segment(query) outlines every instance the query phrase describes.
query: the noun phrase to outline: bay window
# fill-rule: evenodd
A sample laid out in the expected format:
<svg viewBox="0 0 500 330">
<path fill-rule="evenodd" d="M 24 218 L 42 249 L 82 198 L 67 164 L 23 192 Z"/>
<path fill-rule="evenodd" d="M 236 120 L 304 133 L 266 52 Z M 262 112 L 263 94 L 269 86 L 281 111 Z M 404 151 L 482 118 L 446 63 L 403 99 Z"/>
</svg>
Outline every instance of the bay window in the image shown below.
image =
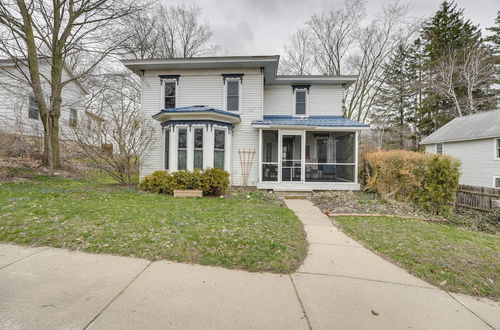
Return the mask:
<svg viewBox="0 0 500 330">
<path fill-rule="evenodd" d="M 178 131 L 178 167 L 177 165 L 178 170 L 186 170 L 187 168 L 187 128 L 179 128 Z"/>
<path fill-rule="evenodd" d="M 204 128 L 194 128 L 194 147 L 193 156 L 194 160 L 193 164 L 195 169 L 203 169 L 203 138 Z"/>
<path fill-rule="evenodd" d="M 168 129 L 166 129 L 164 135 L 165 133 L 164 150 L 164 169 L 167 170 L 169 169 L 169 152 L 170 134 L 170 130 Z"/>
<path fill-rule="evenodd" d="M 224 169 L 225 149 L 225 130 L 217 129 L 215 129 L 214 132 L 214 168 L 220 168 Z"/>
</svg>

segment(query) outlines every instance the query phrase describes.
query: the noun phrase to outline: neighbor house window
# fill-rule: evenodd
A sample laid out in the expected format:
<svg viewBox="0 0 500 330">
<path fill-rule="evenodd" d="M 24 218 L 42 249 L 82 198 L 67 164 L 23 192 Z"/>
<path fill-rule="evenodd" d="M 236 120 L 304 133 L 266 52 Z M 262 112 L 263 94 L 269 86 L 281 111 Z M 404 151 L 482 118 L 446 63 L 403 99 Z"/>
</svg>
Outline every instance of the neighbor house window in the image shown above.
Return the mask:
<svg viewBox="0 0 500 330">
<path fill-rule="evenodd" d="M 170 135 L 170 131 L 171 130 L 167 129 L 165 131 L 165 136 L 164 155 L 164 169 L 167 170 L 169 169 L 169 153 Z"/>
<path fill-rule="evenodd" d="M 295 92 L 295 115 L 301 116 L 306 115 L 307 101 L 307 90 L 303 89 L 296 89 Z"/>
<path fill-rule="evenodd" d="M 224 130 L 216 129 L 214 132 L 214 168 L 220 168 L 224 169 L 225 147 L 225 132 Z"/>
<path fill-rule="evenodd" d="M 443 144 L 439 143 L 441 144 L 436 144 L 436 153 L 441 154 L 443 154 Z"/>
<path fill-rule="evenodd" d="M 500 177 L 494 177 L 494 187 L 496 188 L 500 188 Z"/>
<path fill-rule="evenodd" d="M 239 111 L 240 88 L 240 79 L 229 79 L 226 81 L 227 95 L 227 110 L 230 111 Z"/>
<path fill-rule="evenodd" d="M 36 97 L 30 96 L 29 99 L 29 103 L 28 107 L 29 113 L 28 111 L 28 116 L 30 119 L 34 119 L 38 120 L 39 118 L 39 111 L 37 102 L 35 98 Z"/>
<path fill-rule="evenodd" d="M 495 158 L 500 160 L 500 139 L 495 139 Z"/>
<path fill-rule="evenodd" d="M 203 169 L 203 135 L 204 129 L 202 128 L 195 128 L 194 131 L 194 168 Z"/>
<path fill-rule="evenodd" d="M 178 131 L 178 170 L 186 170 L 187 168 L 187 128 L 179 128 Z"/>
<path fill-rule="evenodd" d="M 78 119 L 78 113 L 76 109 L 72 108 L 70 109 L 69 126 L 74 127 L 78 126 L 77 125 Z"/>
<path fill-rule="evenodd" d="M 176 82 L 174 81 L 164 81 L 164 107 L 165 109 L 174 108 L 176 107 Z"/>
</svg>

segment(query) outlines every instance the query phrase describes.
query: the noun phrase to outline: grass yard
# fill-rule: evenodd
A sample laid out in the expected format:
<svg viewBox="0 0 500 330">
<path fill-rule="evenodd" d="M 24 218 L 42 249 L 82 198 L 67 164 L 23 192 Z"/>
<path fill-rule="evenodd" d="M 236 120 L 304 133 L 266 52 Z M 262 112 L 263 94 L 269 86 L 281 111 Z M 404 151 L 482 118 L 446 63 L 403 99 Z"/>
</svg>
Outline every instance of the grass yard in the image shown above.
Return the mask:
<svg viewBox="0 0 500 330">
<path fill-rule="evenodd" d="M 224 198 L 203 198 L 175 199 L 171 196 L 151 194 L 115 186 L 101 181 L 38 177 L 30 181 L 17 183 L 0 183 L 0 241 L 39 246 L 49 246 L 94 252 L 131 256 L 156 260 L 166 259 L 175 261 L 236 268 L 252 271 L 268 271 L 282 273 L 293 272 L 301 263 L 307 252 L 307 243 L 301 222 L 289 209 L 274 201 L 261 198 L 255 193 L 251 199 L 244 197 Z"/>
<path fill-rule="evenodd" d="M 483 233 L 470 231 L 442 224 L 395 217 L 360 217 L 346 216 L 335 218 L 345 232 L 363 243 L 368 247 L 403 267 L 413 274 L 433 284 L 449 291 L 488 297 L 500 300 L 500 237 Z"/>
</svg>

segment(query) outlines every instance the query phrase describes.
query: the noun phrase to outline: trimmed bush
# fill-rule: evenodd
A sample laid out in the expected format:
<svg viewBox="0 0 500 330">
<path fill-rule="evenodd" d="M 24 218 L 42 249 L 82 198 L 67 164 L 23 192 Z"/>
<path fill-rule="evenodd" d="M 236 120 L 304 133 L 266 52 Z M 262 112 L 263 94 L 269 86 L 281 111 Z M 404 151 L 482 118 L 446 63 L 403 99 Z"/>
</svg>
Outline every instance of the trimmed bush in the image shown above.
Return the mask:
<svg viewBox="0 0 500 330">
<path fill-rule="evenodd" d="M 150 175 L 144 177 L 139 186 L 140 189 L 148 192 L 159 193 L 172 194 L 174 190 L 202 190 L 204 195 L 211 195 L 218 196 L 224 194 L 229 184 L 229 173 L 222 169 L 215 168 L 202 171 L 198 169 L 192 172 L 186 171 L 178 171 L 170 174 L 166 171 L 156 171 Z"/>
<path fill-rule="evenodd" d="M 426 209 L 435 213 L 445 213 L 450 210 L 451 204 L 454 200 L 458 186 L 460 163 L 448 156 L 434 155 L 423 153 L 399 150 L 392 151 L 381 151 L 364 154 L 363 178 L 367 189 L 378 194 L 385 199 L 397 199 L 416 202 Z"/>
<path fill-rule="evenodd" d="M 142 190 L 155 193 L 162 193 L 171 194 L 173 190 L 172 187 L 172 178 L 167 171 L 159 170 L 143 178 L 138 187 Z"/>
<path fill-rule="evenodd" d="M 426 209 L 436 214 L 448 213 L 452 208 L 451 204 L 455 199 L 459 183 L 460 169 L 460 163 L 448 156 L 434 155 L 427 163 L 423 178 L 423 186 L 419 198 L 419 203 Z"/>
<path fill-rule="evenodd" d="M 223 169 L 217 168 L 209 168 L 204 171 L 203 176 L 204 182 L 204 186 L 203 190 L 205 195 L 213 195 L 217 196 L 221 195 L 225 193 L 229 184 L 229 173 Z"/>
</svg>

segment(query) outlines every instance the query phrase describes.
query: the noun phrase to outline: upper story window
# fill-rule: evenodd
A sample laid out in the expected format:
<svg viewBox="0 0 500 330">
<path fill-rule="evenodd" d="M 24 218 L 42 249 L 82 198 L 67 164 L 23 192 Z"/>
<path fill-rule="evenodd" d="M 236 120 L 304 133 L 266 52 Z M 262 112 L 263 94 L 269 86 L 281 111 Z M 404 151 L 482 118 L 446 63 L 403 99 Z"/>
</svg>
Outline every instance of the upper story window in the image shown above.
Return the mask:
<svg viewBox="0 0 500 330">
<path fill-rule="evenodd" d="M 240 79 L 231 79 L 226 82 L 227 90 L 227 110 L 230 111 L 239 111 L 239 105 Z"/>
<path fill-rule="evenodd" d="M 175 80 L 171 81 L 166 79 L 163 83 L 164 87 L 164 108 L 166 109 L 171 108 L 175 108 L 176 106 L 176 91 L 177 83 Z"/>
<path fill-rule="evenodd" d="M 297 116 L 305 116 L 307 115 L 308 107 L 308 92 L 307 88 L 294 88 L 294 92 L 295 104 L 294 114 Z"/>
<path fill-rule="evenodd" d="M 443 154 L 443 144 L 441 143 L 437 144 L 436 145 L 436 153 L 439 154 Z"/>
<path fill-rule="evenodd" d="M 69 126 L 74 127 L 76 127 L 78 122 L 78 113 L 76 109 L 72 108 L 70 109 Z"/>
<path fill-rule="evenodd" d="M 495 139 L 495 159 L 496 159 L 500 160 L 500 139 Z"/>
<path fill-rule="evenodd" d="M 31 96 L 29 97 L 28 112 L 28 117 L 31 119 L 39 120 L 39 111 L 37 102 L 35 97 Z"/>
</svg>

